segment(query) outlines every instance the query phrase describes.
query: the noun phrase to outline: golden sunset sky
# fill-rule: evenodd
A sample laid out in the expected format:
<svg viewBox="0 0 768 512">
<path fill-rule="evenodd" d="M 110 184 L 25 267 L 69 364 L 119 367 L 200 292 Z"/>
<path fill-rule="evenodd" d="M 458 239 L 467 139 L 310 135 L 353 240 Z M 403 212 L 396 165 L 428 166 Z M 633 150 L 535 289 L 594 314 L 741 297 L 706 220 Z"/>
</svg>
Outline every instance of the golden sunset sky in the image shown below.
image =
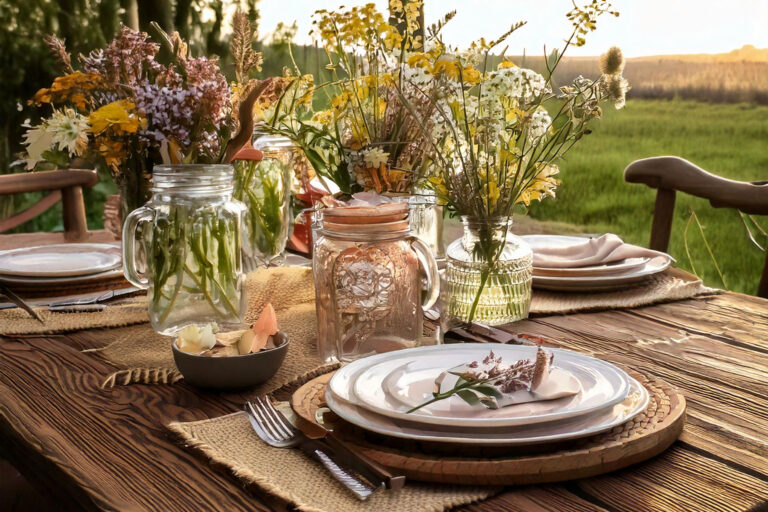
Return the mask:
<svg viewBox="0 0 768 512">
<path fill-rule="evenodd" d="M 768 0 L 615 0 L 612 5 L 622 13 L 618 19 L 606 15 L 598 25 L 598 30 L 589 36 L 585 47 L 569 49 L 570 56 L 598 55 L 611 45 L 619 45 L 629 57 L 669 54 L 724 53 L 750 43 L 759 48 L 768 48 Z M 530 56 L 540 54 L 545 43 L 548 48 L 562 47 L 563 39 L 571 32 L 565 14 L 572 6 L 571 0 L 425 0 L 425 16 L 429 25 L 448 11 L 457 9 L 457 16 L 444 31 L 445 41 L 463 48 L 479 36 L 492 38 L 504 32 L 514 21 L 527 20 L 529 24 L 509 39 L 509 54 L 520 54 L 524 48 Z M 367 2 L 352 0 L 263 0 L 258 4 L 261 12 L 260 33 L 266 36 L 281 21 L 291 23 L 297 21 L 299 30 L 296 42 L 301 44 L 309 41 L 308 33 L 311 27 L 311 15 L 317 8 L 333 9 L 341 5 L 359 5 Z M 387 0 L 375 0 L 380 9 L 386 10 Z"/>
</svg>

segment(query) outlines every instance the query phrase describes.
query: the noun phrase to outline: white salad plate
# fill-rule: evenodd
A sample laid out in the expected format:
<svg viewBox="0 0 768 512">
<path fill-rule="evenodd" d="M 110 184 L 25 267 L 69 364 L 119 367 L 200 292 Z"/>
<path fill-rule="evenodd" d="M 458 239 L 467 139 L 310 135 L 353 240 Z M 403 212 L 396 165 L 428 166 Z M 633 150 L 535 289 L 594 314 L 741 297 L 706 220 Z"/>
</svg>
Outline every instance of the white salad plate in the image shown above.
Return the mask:
<svg viewBox="0 0 768 512">
<path fill-rule="evenodd" d="M 653 275 L 664 271 L 671 265 L 672 259 L 665 255 L 649 258 L 641 265 L 618 272 L 612 271 L 611 273 L 591 275 L 537 275 L 534 271 L 533 280 L 534 288 L 552 291 L 609 291 L 622 289 L 629 285 L 640 283 Z M 550 235 L 527 235 L 521 237 L 535 252 L 537 247 L 562 247 L 585 241 L 585 237 Z"/>
<path fill-rule="evenodd" d="M 380 415 L 369 410 L 338 398 L 327 387 L 326 394 L 326 404 L 333 412 L 346 421 L 366 430 L 393 437 L 422 441 L 489 446 L 518 446 L 557 442 L 599 434 L 626 422 L 646 409 L 649 401 L 649 394 L 641 384 L 630 376 L 630 387 L 626 398 L 621 402 L 608 409 L 566 420 L 525 426 L 482 429 L 436 425 L 428 425 L 400 420 Z"/>
<path fill-rule="evenodd" d="M 629 389 L 630 377 L 614 365 L 582 354 L 560 349 L 548 349 L 554 354 L 552 374 L 565 382 L 573 378 L 578 382 L 569 386 L 578 390 L 576 394 L 557 399 L 532 401 L 531 397 L 519 397 L 527 402 L 491 409 L 481 405 L 470 405 L 456 395 L 411 412 L 407 411 L 431 399 L 435 381 L 443 371 L 475 361 L 482 361 L 491 351 L 502 358 L 502 363 L 511 364 L 522 359 L 535 359 L 537 347 L 524 345 L 486 344 L 458 344 L 432 346 L 392 352 L 370 357 L 366 368 L 359 372 L 351 383 L 354 404 L 382 415 L 402 420 L 428 424 L 481 428 L 515 426 L 561 420 L 589 413 L 615 405 L 625 399 Z M 442 384 L 442 391 L 450 390 L 457 379 L 449 374 Z M 343 368 L 336 373 L 346 373 Z"/>
<path fill-rule="evenodd" d="M 60 244 L 23 248 L 0 252 L 0 275 L 30 278 L 40 278 L 88 276 L 105 272 L 121 266 L 121 250 L 118 246 L 107 244 L 74 243 L 76 244 Z"/>
</svg>

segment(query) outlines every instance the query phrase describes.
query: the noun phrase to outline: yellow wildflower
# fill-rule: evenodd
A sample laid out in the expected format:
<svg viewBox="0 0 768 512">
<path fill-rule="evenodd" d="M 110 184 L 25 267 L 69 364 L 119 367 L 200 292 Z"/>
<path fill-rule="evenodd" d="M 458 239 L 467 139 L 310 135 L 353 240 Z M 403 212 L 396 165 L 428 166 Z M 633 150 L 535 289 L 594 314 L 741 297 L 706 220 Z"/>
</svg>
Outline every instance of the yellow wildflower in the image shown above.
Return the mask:
<svg viewBox="0 0 768 512">
<path fill-rule="evenodd" d="M 508 60 L 504 60 L 498 64 L 497 69 L 501 69 L 517 67 L 513 62 Z"/>
<path fill-rule="evenodd" d="M 455 62 L 444 59 L 440 59 L 434 66 L 434 74 L 443 74 L 454 81 L 458 81 L 460 73 L 459 67 Z"/>
<path fill-rule="evenodd" d="M 554 177 L 560 172 L 558 168 L 555 164 L 547 165 L 538 164 L 540 169 L 532 184 L 520 194 L 517 202 L 529 206 L 531 201 L 536 200 L 540 201 L 546 197 L 555 197 L 555 190 L 561 181 Z"/>
<path fill-rule="evenodd" d="M 332 110 L 325 110 L 317 112 L 313 115 L 312 120 L 314 122 L 323 125 L 327 125 L 333 123 L 334 119 L 334 114 Z"/>
<path fill-rule="evenodd" d="M 407 60 L 408 65 L 415 67 L 422 68 L 430 72 L 431 72 L 432 68 L 431 61 L 431 57 L 428 53 L 418 52 L 409 56 Z"/>
<path fill-rule="evenodd" d="M 140 125 L 144 125 L 145 121 L 136 111 L 134 103 L 129 100 L 120 100 L 108 104 L 91 113 L 89 119 L 92 131 L 97 137 L 110 128 L 113 135 L 120 135 L 136 133 Z"/>
<path fill-rule="evenodd" d="M 500 189 L 496 181 L 488 181 L 486 188 L 487 188 L 486 203 L 487 207 L 491 210 L 495 209 L 497 203 L 500 197 Z"/>
</svg>

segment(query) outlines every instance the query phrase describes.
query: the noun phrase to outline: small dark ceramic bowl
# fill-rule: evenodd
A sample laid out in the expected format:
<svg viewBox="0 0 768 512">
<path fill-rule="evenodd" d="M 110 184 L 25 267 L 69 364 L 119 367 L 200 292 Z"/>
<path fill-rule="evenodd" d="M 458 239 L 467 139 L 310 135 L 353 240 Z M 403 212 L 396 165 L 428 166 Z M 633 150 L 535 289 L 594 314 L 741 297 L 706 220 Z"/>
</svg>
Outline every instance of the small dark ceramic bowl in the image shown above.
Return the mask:
<svg viewBox="0 0 768 512">
<path fill-rule="evenodd" d="M 197 387 L 222 390 L 229 389 L 241 389 L 255 386 L 271 378 L 277 371 L 285 358 L 289 344 L 289 340 L 286 334 L 279 331 L 275 337 L 276 347 L 251 354 L 221 357 L 214 357 L 191 354 L 178 349 L 175 340 L 173 344 L 173 353 L 176 365 L 187 383 Z"/>
</svg>

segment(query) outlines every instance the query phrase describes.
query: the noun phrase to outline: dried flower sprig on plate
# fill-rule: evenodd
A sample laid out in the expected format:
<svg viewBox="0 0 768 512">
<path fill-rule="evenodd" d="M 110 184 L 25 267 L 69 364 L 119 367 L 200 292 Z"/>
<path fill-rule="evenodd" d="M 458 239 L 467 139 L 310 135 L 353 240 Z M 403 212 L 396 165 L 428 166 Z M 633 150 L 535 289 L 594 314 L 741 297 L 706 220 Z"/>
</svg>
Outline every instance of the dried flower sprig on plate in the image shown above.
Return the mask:
<svg viewBox="0 0 768 512">
<path fill-rule="evenodd" d="M 471 405 L 482 404 L 490 408 L 496 408 L 496 400 L 507 394 L 525 390 L 530 391 L 538 386 L 544 377 L 549 374 L 553 359 L 553 354 L 539 346 L 536 355 L 533 359 L 525 359 L 519 360 L 509 365 L 503 363 L 501 356 L 496 356 L 492 351 L 481 361 L 475 361 L 468 364 L 459 370 L 447 370 L 436 380 L 433 398 L 406 411 L 410 413 L 436 402 L 447 399 L 455 395 Z M 457 380 L 452 388 L 446 391 L 441 391 L 441 384 L 448 375 L 456 376 Z"/>
</svg>

